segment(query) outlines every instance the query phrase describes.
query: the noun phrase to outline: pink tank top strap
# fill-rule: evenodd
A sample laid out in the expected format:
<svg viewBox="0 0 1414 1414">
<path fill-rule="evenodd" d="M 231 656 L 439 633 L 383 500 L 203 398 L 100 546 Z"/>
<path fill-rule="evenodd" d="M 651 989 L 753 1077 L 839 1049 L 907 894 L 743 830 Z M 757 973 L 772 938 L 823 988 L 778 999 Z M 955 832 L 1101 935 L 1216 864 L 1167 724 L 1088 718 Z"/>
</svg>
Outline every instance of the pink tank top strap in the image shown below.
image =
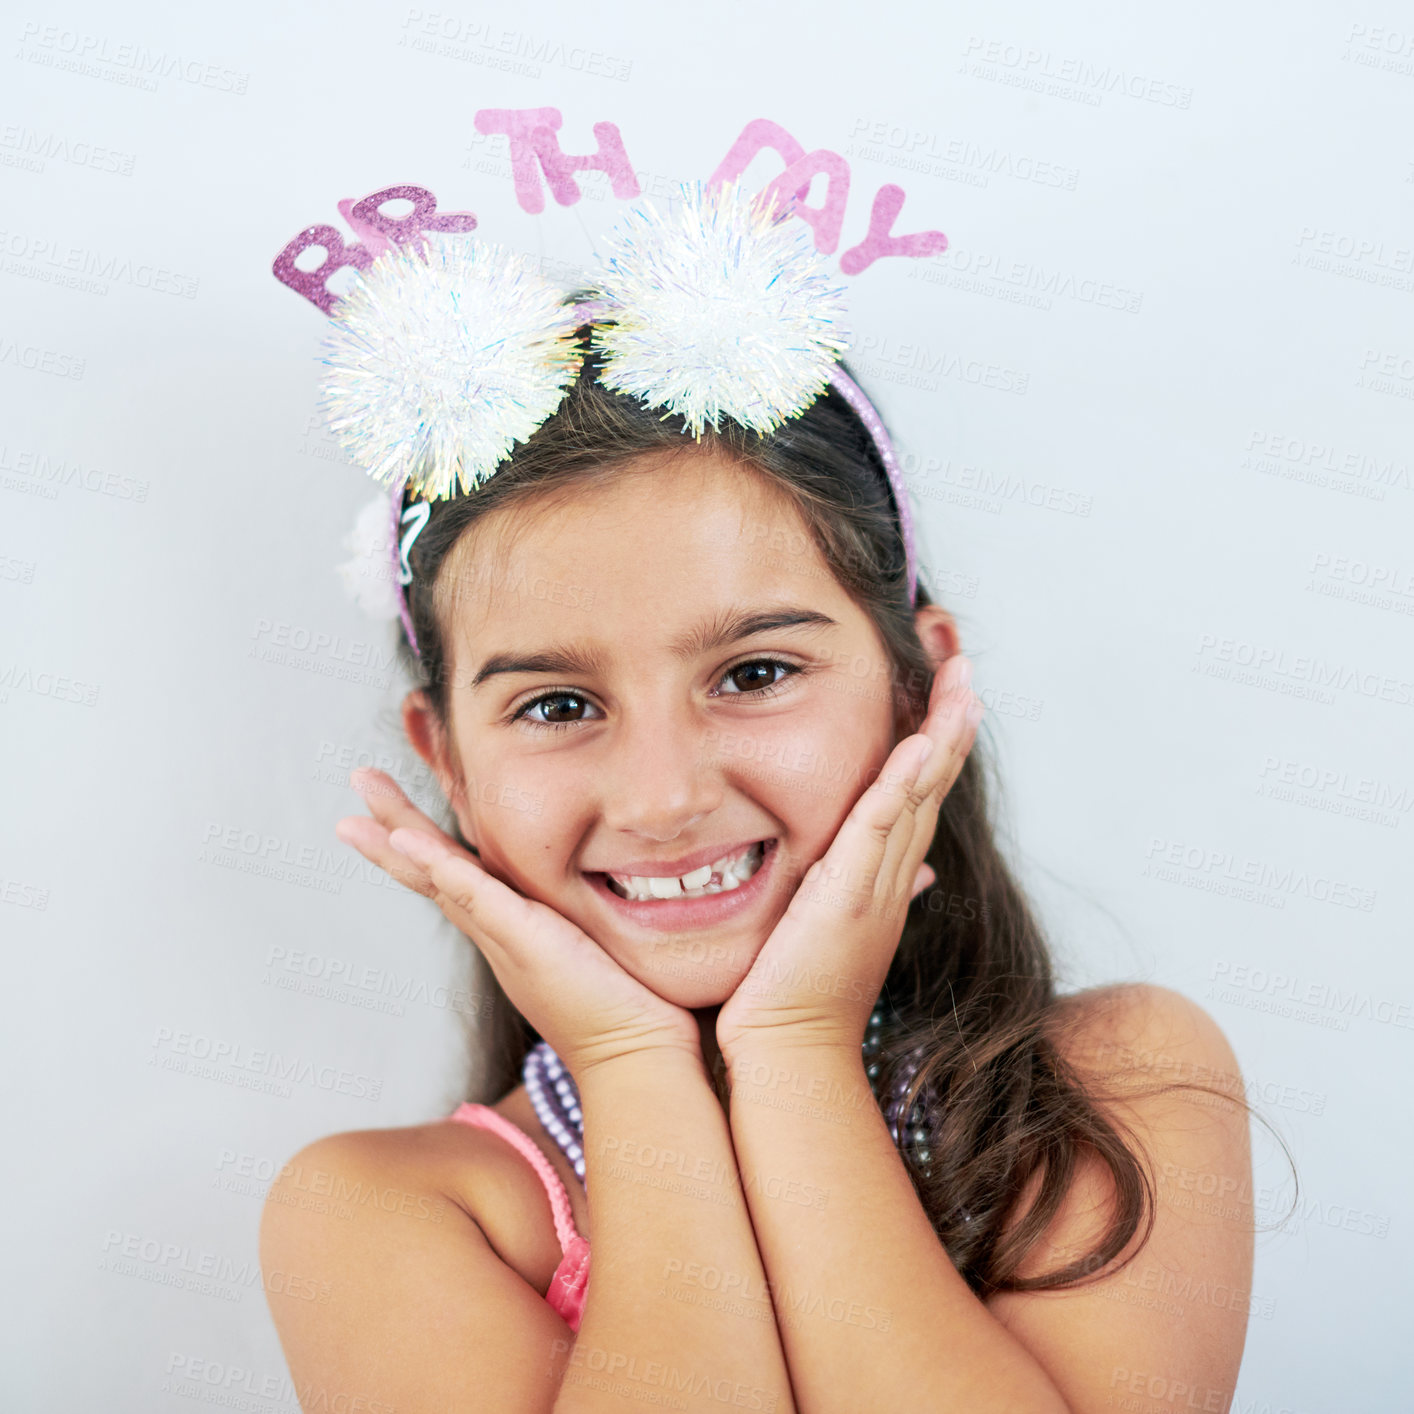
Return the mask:
<svg viewBox="0 0 1414 1414">
<path fill-rule="evenodd" d="M 449 1119 L 490 1130 L 518 1150 L 531 1166 L 544 1187 L 550 1203 L 556 1234 L 563 1256 L 552 1278 L 545 1298 L 574 1331 L 578 1330 L 587 1291 L 590 1251 L 588 1242 L 576 1229 L 568 1195 L 558 1175 L 539 1147 L 523 1130 L 488 1106 L 468 1102 L 461 1104 Z"/>
</svg>

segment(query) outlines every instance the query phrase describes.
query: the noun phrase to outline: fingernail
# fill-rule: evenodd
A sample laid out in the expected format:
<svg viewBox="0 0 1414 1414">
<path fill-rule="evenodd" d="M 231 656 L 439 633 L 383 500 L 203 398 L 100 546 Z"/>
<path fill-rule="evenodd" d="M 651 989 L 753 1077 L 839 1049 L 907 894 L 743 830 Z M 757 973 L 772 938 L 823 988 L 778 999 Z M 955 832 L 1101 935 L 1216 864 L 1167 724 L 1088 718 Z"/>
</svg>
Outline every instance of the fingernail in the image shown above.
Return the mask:
<svg viewBox="0 0 1414 1414">
<path fill-rule="evenodd" d="M 425 835 L 418 831 L 401 826 L 390 833 L 389 842 L 393 849 L 419 864 L 430 862 L 437 857 L 438 852 L 432 841 Z"/>
<path fill-rule="evenodd" d="M 353 845 L 353 828 L 347 819 L 341 819 L 335 826 L 336 837 L 342 842 L 349 845 Z"/>
<path fill-rule="evenodd" d="M 955 669 L 954 687 L 960 688 L 966 687 L 971 680 L 972 674 L 972 664 L 965 656 L 959 655 L 960 661 Z"/>
</svg>

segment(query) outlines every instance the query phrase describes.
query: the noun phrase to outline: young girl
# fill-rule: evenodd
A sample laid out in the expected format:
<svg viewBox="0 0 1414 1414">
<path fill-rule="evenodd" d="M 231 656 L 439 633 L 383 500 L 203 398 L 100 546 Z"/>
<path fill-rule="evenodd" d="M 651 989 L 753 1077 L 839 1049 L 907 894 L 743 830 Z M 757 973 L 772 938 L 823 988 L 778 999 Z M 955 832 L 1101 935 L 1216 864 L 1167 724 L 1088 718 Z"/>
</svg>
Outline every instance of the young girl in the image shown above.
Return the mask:
<svg viewBox="0 0 1414 1414">
<path fill-rule="evenodd" d="M 329 1301 L 269 1300 L 303 1408 L 390 1411 L 802 1410 L 968 1410 L 968 1414 L 1228 1410 L 1244 1343 L 1252 1254 L 1247 1123 L 1232 1051 L 1206 1012 L 1172 991 L 1137 985 L 1059 996 L 1041 932 L 993 840 L 976 732 L 981 710 L 950 614 L 912 584 L 911 549 L 873 427 L 835 386 L 765 435 L 732 423 L 685 438 L 682 421 L 608 386 L 587 323 L 575 335 L 584 366 L 557 409 L 475 490 L 435 501 L 410 547 L 404 651 L 419 683 L 402 706 L 407 736 L 436 774 L 456 819 L 448 835 L 377 770 L 355 775 L 372 816 L 340 821 L 339 837 L 435 904 L 482 952 L 498 985 L 480 1102 L 422 1126 L 339 1134 L 307 1146 L 287 1168 L 366 1196 L 347 1218 L 307 1211 L 273 1189 L 261 1227 L 262 1266 L 327 1285 Z"/>
</svg>

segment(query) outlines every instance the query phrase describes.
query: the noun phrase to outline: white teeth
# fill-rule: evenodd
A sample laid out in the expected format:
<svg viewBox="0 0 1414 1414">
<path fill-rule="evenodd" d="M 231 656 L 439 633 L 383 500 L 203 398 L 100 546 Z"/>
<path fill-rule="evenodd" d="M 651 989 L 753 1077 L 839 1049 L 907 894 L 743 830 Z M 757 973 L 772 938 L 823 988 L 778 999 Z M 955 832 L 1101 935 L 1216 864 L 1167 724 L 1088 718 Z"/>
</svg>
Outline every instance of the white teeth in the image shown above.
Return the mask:
<svg viewBox="0 0 1414 1414">
<path fill-rule="evenodd" d="M 764 843 L 758 842 L 735 856 L 725 856 L 709 865 L 703 866 L 683 876 L 635 876 L 608 874 L 609 878 L 623 896 L 638 900 L 664 899 L 687 896 L 697 897 L 719 892 L 732 891 L 752 877 L 764 857 Z"/>
</svg>

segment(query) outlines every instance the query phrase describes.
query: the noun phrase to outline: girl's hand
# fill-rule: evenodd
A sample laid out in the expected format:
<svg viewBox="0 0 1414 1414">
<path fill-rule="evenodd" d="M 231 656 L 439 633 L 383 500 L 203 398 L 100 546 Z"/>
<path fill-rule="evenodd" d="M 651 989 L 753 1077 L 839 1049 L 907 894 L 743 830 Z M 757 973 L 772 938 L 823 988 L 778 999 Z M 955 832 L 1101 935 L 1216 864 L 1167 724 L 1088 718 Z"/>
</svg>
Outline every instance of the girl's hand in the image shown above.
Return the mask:
<svg viewBox="0 0 1414 1414">
<path fill-rule="evenodd" d="M 701 1036 L 695 1016 L 658 996 L 623 970 L 594 940 L 552 908 L 525 897 L 493 875 L 411 803 L 390 776 L 365 767 L 350 779 L 375 817 L 348 816 L 335 827 L 338 836 L 407 887 L 435 901 L 447 918 L 478 946 L 510 1001 L 550 1044 L 577 1080 L 584 1070 L 622 1056 L 665 1049 L 684 1050 L 701 1062 Z"/>
<path fill-rule="evenodd" d="M 921 863 L 933 839 L 942 800 L 954 783 L 975 740 L 983 705 L 970 688 L 971 664 L 956 653 L 935 674 L 927 714 L 920 731 L 898 742 L 875 781 L 861 794 L 822 859 L 812 865 L 749 972 L 719 1012 L 715 1035 L 726 1060 L 748 1048 L 787 1043 L 844 1048 L 857 1056 L 869 1017 L 896 951 L 910 899 L 936 880 L 931 868 Z"/>
</svg>

